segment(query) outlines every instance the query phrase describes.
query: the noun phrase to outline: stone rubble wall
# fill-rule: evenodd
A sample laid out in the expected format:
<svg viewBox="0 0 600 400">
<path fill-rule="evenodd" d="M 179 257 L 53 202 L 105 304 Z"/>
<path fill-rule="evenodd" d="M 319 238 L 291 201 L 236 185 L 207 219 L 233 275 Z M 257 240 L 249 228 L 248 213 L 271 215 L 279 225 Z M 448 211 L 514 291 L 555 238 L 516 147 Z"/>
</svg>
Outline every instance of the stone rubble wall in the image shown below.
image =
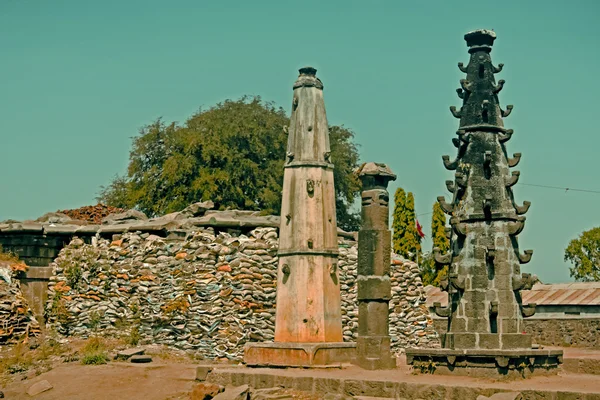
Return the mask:
<svg viewBox="0 0 600 400">
<path fill-rule="evenodd" d="M 116 236 L 113 241 L 97 238 L 90 245 L 76 238 L 62 250 L 53 263 L 54 275 L 51 279 L 46 307 L 47 325 L 61 334 L 85 337 L 94 334 L 113 336 L 139 336 L 141 343 L 163 344 L 186 350 L 208 359 L 219 358 L 241 360 L 244 343 L 251 341 L 272 341 L 274 337 L 278 238 L 276 228 L 257 228 L 244 235 L 234 236 L 224 232 L 217 233 L 209 227 L 190 232 L 184 240 L 170 240 L 146 233 L 126 233 Z M 392 264 L 393 299 L 390 303 L 390 332 L 395 353 L 409 346 L 439 347 L 439 341 L 425 304 L 425 296 L 417 265 L 394 256 Z M 357 292 L 357 242 L 339 237 L 339 263 L 344 341 L 354 341 L 357 336 L 358 317 Z"/>
<path fill-rule="evenodd" d="M 23 263 L 0 261 L 0 346 L 11 344 L 15 344 L 26 339 L 39 336 L 40 332 L 39 324 L 24 297 L 19 279 L 19 275 L 24 271 L 26 267 Z"/>
</svg>

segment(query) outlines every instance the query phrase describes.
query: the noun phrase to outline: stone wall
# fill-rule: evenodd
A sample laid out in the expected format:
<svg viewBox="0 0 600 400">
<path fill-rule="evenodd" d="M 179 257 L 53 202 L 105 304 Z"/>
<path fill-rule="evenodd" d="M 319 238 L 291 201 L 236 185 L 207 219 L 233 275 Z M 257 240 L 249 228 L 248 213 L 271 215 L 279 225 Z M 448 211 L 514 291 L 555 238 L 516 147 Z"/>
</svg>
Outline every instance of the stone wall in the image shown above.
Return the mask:
<svg viewBox="0 0 600 400">
<path fill-rule="evenodd" d="M 52 265 L 55 273 L 50 282 L 46 314 L 48 325 L 64 335 L 88 336 L 92 334 L 139 336 L 142 343 L 160 343 L 187 350 L 208 358 L 240 359 L 244 344 L 249 341 L 270 341 L 274 335 L 278 239 L 276 228 L 257 228 L 244 235 L 234 236 L 224 232 L 216 234 L 213 228 L 199 228 L 181 240 L 163 238 L 146 233 L 123 233 L 111 241 L 97 237 L 90 245 L 77 238 L 64 248 Z M 390 304 L 390 329 L 394 352 L 408 346 L 440 346 L 425 304 L 425 296 L 416 264 L 393 257 L 392 266 L 393 298 Z M 339 237 L 339 261 L 344 341 L 353 341 L 357 337 L 358 313 L 356 297 L 357 261 L 357 242 Z"/>
<path fill-rule="evenodd" d="M 534 343 L 549 346 L 557 346 L 561 347 L 568 346 L 584 348 L 591 348 L 600 349 L 600 318 L 595 318 L 560 317 L 556 318 L 530 318 L 524 319 L 524 328 L 526 333 L 532 334 Z M 435 317 L 434 322 L 435 330 L 441 334 L 445 333 L 447 328 L 447 319 Z"/>
<path fill-rule="evenodd" d="M 538 318 L 525 319 L 524 322 L 525 331 L 533 335 L 533 342 L 550 346 L 568 346 L 600 349 L 600 318 L 577 318 L 569 317 L 567 318 L 550 318 L 546 319 Z"/>
</svg>

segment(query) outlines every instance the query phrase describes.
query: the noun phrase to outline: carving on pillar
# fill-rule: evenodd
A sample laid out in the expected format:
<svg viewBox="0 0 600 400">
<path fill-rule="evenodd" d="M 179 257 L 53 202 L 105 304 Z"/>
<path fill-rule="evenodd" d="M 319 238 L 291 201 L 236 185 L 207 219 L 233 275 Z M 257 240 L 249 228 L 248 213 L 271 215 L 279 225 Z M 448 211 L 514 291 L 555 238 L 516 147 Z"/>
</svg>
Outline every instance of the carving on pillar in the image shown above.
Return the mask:
<svg viewBox="0 0 600 400">
<path fill-rule="evenodd" d="M 391 233 L 389 229 L 389 195 L 387 188 L 389 181 L 397 179 L 387 165 L 373 162 L 362 165 L 357 172 L 362 184 L 362 205 L 361 209 L 362 223 L 358 240 L 358 288 L 359 320 L 357 344 L 357 355 L 356 364 L 366 369 L 390 369 L 395 367 L 395 360 L 391 354 L 390 348 L 391 340 L 389 335 L 388 304 L 391 297 L 390 265 L 391 247 Z"/>
</svg>

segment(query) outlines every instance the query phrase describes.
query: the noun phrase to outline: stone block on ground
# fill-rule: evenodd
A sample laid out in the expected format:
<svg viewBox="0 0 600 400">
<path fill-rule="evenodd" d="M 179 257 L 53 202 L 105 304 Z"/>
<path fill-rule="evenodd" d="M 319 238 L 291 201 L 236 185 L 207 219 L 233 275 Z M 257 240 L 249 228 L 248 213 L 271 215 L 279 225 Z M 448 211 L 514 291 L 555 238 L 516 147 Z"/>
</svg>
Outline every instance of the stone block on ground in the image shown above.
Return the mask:
<svg viewBox="0 0 600 400">
<path fill-rule="evenodd" d="M 53 387 L 47 380 L 43 380 L 36 383 L 29 387 L 28 391 L 27 389 L 27 394 L 32 397 L 49 390 L 53 388 Z"/>
<path fill-rule="evenodd" d="M 214 368 L 207 366 L 198 366 L 196 369 L 196 378 L 194 378 L 198 381 L 205 381 L 207 376 L 212 370 Z"/>
<path fill-rule="evenodd" d="M 323 398 L 325 400 L 353 400 L 356 398 L 355 397 L 342 394 L 327 393 Z"/>
<path fill-rule="evenodd" d="M 293 399 L 293 395 L 282 393 L 283 388 L 279 387 L 272 387 L 274 388 L 257 389 L 253 389 L 250 394 L 251 400 L 284 400 Z"/>
<path fill-rule="evenodd" d="M 250 389 L 248 385 L 241 385 L 243 386 L 231 387 L 226 387 L 224 392 L 222 392 L 213 397 L 214 400 L 248 400 L 249 396 Z"/>
<path fill-rule="evenodd" d="M 152 362 L 152 357 L 148 355 L 135 355 L 131 357 L 130 360 L 133 363 L 148 363 Z"/>
<path fill-rule="evenodd" d="M 523 398 L 520 392 L 504 392 L 502 393 L 497 393 L 489 397 L 483 396 L 484 395 L 479 395 L 476 400 L 520 400 Z"/>
<path fill-rule="evenodd" d="M 209 400 L 213 398 L 225 389 L 221 386 L 216 384 L 208 383 L 201 383 L 196 385 L 190 395 L 190 400 Z"/>
<path fill-rule="evenodd" d="M 116 359 L 119 360 L 126 360 L 134 356 L 140 355 L 144 355 L 145 350 L 141 348 L 130 348 L 132 349 L 128 349 L 120 351 L 116 354 Z"/>
</svg>

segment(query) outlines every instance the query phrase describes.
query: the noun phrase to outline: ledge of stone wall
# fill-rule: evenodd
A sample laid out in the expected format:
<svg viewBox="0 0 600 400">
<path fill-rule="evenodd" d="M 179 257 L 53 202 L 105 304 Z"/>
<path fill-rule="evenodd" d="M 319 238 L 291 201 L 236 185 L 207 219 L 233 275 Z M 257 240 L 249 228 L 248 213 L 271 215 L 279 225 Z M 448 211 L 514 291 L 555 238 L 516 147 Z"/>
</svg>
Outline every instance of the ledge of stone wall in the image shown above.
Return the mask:
<svg viewBox="0 0 600 400">
<path fill-rule="evenodd" d="M 209 359 L 220 358 L 240 360 L 245 342 L 274 340 L 278 237 L 276 228 L 262 227 L 237 236 L 206 226 L 187 233 L 183 240 L 171 240 L 147 233 L 124 233 L 111 241 L 100 238 L 90 245 L 77 238 L 61 250 L 57 259 L 52 263 L 54 274 L 50 281 L 46 314 L 48 325 L 64 335 L 88 336 L 97 333 L 113 336 L 139 332 L 142 343 L 165 344 L 193 352 Z M 440 347 L 425 304 L 425 295 L 416 264 L 393 257 L 391 278 L 393 298 L 390 304 L 390 330 L 394 352 L 409 346 Z M 357 246 L 355 241 L 339 237 L 339 263 L 344 341 L 353 341 L 357 337 L 358 305 L 356 300 L 357 278 Z"/>
<path fill-rule="evenodd" d="M 155 233 L 163 234 L 179 230 L 189 231 L 200 227 L 231 228 L 241 228 L 248 231 L 260 227 L 266 227 L 279 228 L 280 216 L 262 215 L 258 212 L 250 211 L 228 210 L 226 211 L 207 211 L 202 217 L 187 217 L 180 213 L 169 214 L 162 217 L 145 220 L 128 220 L 102 225 L 85 224 L 81 221 L 73 220 L 59 224 L 32 221 L 5 223 L 0 223 L 0 235 L 7 234 L 36 234 L 82 236 L 93 236 L 97 234 L 104 236 L 129 232 Z M 346 232 L 338 228 L 338 236 L 350 239 L 355 239 L 355 232 Z"/>
</svg>

